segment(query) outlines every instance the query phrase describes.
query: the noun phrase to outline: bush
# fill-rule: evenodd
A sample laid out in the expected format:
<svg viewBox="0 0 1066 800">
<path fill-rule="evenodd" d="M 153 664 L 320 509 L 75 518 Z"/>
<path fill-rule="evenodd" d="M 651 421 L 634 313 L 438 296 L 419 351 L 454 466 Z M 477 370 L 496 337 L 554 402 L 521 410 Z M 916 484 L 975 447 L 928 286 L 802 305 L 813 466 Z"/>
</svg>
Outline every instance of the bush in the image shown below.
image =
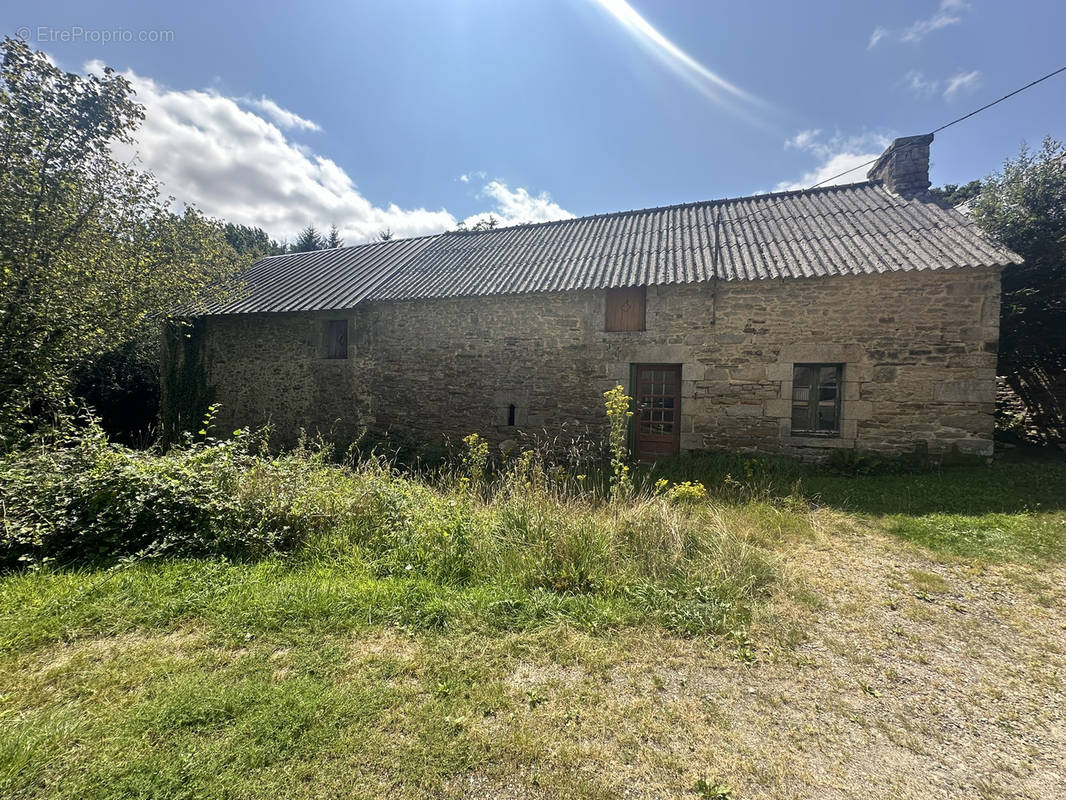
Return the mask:
<svg viewBox="0 0 1066 800">
<path fill-rule="evenodd" d="M 71 427 L 37 440 L 33 446 L 0 456 L 0 500 L 5 515 L 0 544 L 0 568 L 29 564 L 91 562 L 133 556 L 224 554 L 238 556 L 256 555 L 291 548 L 332 517 L 339 499 L 318 473 L 326 468 L 306 451 L 270 460 L 257 454 L 251 437 L 240 435 L 228 440 L 188 441 L 166 453 L 134 450 L 109 442 L 95 421 L 79 429 Z"/>
<path fill-rule="evenodd" d="M 633 399 L 626 395 L 622 386 L 618 385 L 604 393 L 606 411 L 609 422 L 609 444 L 611 455 L 611 486 L 612 494 L 624 498 L 632 492 L 632 481 L 630 475 L 628 441 L 629 423 L 634 414 L 630 409 Z"/>
<path fill-rule="evenodd" d="M 658 479 L 653 486 L 656 493 L 662 496 L 675 505 L 695 505 L 707 500 L 709 496 L 707 489 L 701 481 L 684 481 L 671 485 L 668 479 Z"/>
<path fill-rule="evenodd" d="M 209 427 L 166 452 L 136 451 L 110 442 L 92 422 L 37 441 L 35 446 L 0 457 L 0 497 L 5 513 L 0 549 L 0 569 L 30 565 L 94 563 L 162 556 L 258 557 L 276 552 L 295 552 L 291 564 L 344 565 L 384 596 L 408 598 L 380 613 L 390 620 L 415 614 L 417 625 L 445 626 L 464 603 L 484 603 L 486 618 L 533 624 L 557 614 L 603 620 L 657 619 L 668 628 L 686 633 L 724 632 L 745 625 L 753 607 L 776 578 L 776 560 L 767 544 L 736 528 L 702 483 L 687 481 L 662 486 L 661 496 L 636 492 L 625 480 L 608 495 L 604 483 L 571 473 L 533 449 L 517 453 L 493 475 L 487 474 L 488 448 L 478 436 L 465 439 L 467 458 L 460 468 L 435 473 L 432 479 L 403 473 L 383 458 L 368 457 L 354 464 L 330 464 L 325 445 L 303 443 L 293 452 L 272 457 L 258 437 L 239 432 L 225 440 L 209 437 Z"/>
</svg>

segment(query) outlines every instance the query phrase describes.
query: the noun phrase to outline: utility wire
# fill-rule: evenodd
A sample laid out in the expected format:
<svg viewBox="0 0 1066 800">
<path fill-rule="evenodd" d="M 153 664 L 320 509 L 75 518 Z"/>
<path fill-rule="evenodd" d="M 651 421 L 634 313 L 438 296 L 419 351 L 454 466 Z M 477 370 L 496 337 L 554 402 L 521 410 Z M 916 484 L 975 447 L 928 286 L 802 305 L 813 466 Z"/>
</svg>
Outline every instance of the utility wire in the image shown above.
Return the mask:
<svg viewBox="0 0 1066 800">
<path fill-rule="evenodd" d="M 931 134 L 935 134 L 972 117 L 1038 84 L 1066 71 L 1065 65 L 972 111 L 934 129 Z M 879 160 L 880 156 L 824 179 L 801 191 L 808 191 L 819 187 L 829 182 L 855 171 L 874 164 Z M 742 217 L 731 219 L 730 222 L 739 222 L 764 211 L 782 201 L 777 201 Z"/>
<path fill-rule="evenodd" d="M 954 119 L 949 123 L 945 123 L 938 128 L 934 128 L 931 133 L 935 134 L 953 125 L 957 125 L 975 114 L 979 114 L 1002 102 L 1015 96 L 1050 78 L 1053 78 L 1061 73 L 1066 73 L 1066 65 L 1056 69 L 1042 78 L 1038 78 L 999 98 L 987 103 L 979 109 L 975 109 L 969 113 Z M 807 189 L 817 189 L 825 183 L 842 177 L 848 173 L 860 170 L 865 166 L 877 163 L 877 159 L 875 158 L 836 175 L 821 180 Z"/>
<path fill-rule="evenodd" d="M 1008 93 L 966 114 L 944 124 L 931 131 L 933 135 L 974 116 L 1038 84 L 1066 71 L 1065 65 Z M 712 252 L 712 275 L 717 279 L 719 269 L 720 227 L 723 203 L 715 203 L 714 226 L 714 246 Z M 822 180 L 800 191 L 809 191 L 857 170 L 874 164 L 881 158 L 878 157 Z M 771 202 L 743 216 L 726 220 L 731 224 L 742 222 L 750 218 L 764 213 L 774 206 L 784 202 L 783 198 Z"/>
<path fill-rule="evenodd" d="M 943 125 L 933 130 L 932 133 L 934 134 L 965 120 L 979 113 L 1052 77 L 1066 71 L 1066 65 L 1058 69 L 1019 88 L 965 115 Z"/>
</svg>

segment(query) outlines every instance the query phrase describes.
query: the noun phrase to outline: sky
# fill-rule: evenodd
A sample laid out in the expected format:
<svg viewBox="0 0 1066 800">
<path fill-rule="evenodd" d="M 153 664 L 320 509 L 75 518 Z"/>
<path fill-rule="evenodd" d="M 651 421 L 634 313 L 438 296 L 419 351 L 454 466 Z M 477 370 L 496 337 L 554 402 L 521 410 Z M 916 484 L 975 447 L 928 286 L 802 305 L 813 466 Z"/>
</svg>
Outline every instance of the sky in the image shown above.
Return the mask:
<svg viewBox="0 0 1066 800">
<path fill-rule="evenodd" d="M 385 0 L 374 2 L 49 2 L 1 1 L 0 32 L 21 36 L 66 70 L 87 73 L 110 66 L 128 76 L 146 110 L 136 149 L 138 163 L 158 176 L 167 195 L 227 221 L 262 227 L 279 240 L 292 239 L 303 226 L 336 224 L 349 244 L 369 240 L 385 228 L 402 237 L 438 232 L 491 213 L 505 225 L 806 187 L 878 155 L 894 137 L 925 133 L 1065 64 L 1066 3 L 1056 0 L 911 0 L 906 2 L 654 0 Z M 966 182 L 998 169 L 1025 142 L 1037 147 L 1045 135 L 1066 140 L 1066 72 L 937 136 L 931 148 L 933 185 Z M 834 182 L 863 180 L 861 169 Z"/>
</svg>

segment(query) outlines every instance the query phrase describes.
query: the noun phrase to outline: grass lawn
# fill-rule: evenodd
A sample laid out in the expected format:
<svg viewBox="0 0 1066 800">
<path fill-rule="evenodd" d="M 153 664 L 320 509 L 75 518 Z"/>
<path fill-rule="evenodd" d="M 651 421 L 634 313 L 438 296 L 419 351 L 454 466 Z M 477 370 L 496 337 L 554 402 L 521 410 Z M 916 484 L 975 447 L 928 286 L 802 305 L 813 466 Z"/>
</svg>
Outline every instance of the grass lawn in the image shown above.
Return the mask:
<svg viewBox="0 0 1066 800">
<path fill-rule="evenodd" d="M 373 549 L 347 529 L 322 536 L 293 555 L 244 562 L 215 559 L 163 559 L 117 568 L 47 570 L 0 576 L 0 796 L 7 798 L 216 798 L 452 797 L 456 798 L 1061 797 L 1066 774 L 1066 465 L 1021 463 L 897 475 L 842 477 L 781 463 L 707 456 L 660 467 L 675 480 L 700 479 L 713 489 L 710 499 L 682 507 L 642 500 L 620 510 L 577 504 L 468 504 L 452 491 L 420 489 L 404 502 L 435 513 L 386 523 L 426 525 L 452 510 L 473 526 L 434 528 L 433 536 L 469 536 L 470 563 L 418 550 Z"/>
</svg>

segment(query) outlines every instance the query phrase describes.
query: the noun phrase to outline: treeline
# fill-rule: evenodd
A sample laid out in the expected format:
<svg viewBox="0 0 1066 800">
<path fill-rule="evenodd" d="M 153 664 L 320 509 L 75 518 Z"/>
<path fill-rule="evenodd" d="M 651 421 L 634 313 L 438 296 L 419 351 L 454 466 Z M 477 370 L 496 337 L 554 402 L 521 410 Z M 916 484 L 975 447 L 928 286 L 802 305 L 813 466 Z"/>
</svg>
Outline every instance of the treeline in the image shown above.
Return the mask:
<svg viewBox="0 0 1066 800">
<path fill-rule="evenodd" d="M 324 234 L 313 224 L 307 225 L 292 243 L 274 241 L 262 228 L 229 223 L 224 223 L 224 232 L 228 243 L 239 253 L 249 255 L 254 259 L 283 254 L 308 252 L 340 248 L 346 245 L 336 225 L 331 225 Z M 385 228 L 377 234 L 377 241 L 390 241 L 395 237 L 390 228 Z M 493 217 L 490 222 L 480 222 L 470 229 L 481 230 L 496 227 L 497 221 Z M 465 226 L 461 224 L 459 230 L 466 230 Z"/>
<path fill-rule="evenodd" d="M 223 229 L 227 241 L 234 250 L 255 259 L 282 254 L 306 252 L 343 247 L 345 243 L 336 225 L 331 225 L 328 232 L 322 234 L 312 223 L 305 227 L 292 243 L 279 242 L 271 238 L 262 228 L 230 223 L 225 223 Z M 379 237 L 387 239 L 393 238 L 390 232 L 383 232 Z"/>
</svg>

